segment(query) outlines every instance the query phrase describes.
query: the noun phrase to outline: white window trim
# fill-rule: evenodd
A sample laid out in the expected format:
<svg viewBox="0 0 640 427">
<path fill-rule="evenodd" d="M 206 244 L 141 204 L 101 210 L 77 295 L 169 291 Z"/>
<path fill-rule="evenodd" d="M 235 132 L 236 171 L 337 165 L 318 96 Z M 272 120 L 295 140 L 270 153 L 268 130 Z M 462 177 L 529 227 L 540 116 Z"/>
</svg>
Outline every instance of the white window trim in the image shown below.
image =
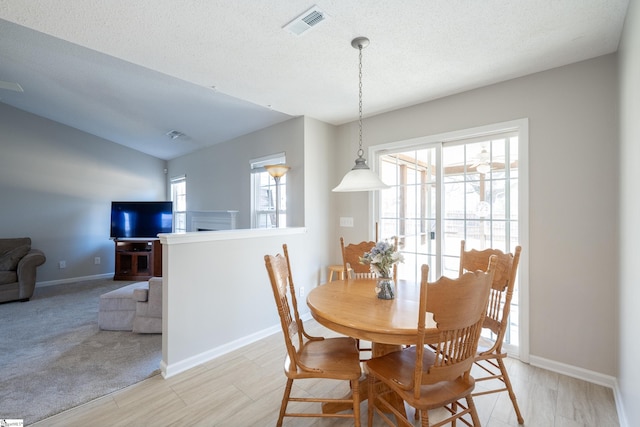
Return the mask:
<svg viewBox="0 0 640 427">
<path fill-rule="evenodd" d="M 519 351 L 515 356 L 525 363 L 529 363 L 530 342 L 529 325 L 529 300 L 529 185 L 529 126 L 528 117 L 509 121 L 497 123 L 455 131 L 375 145 L 368 148 L 368 159 L 375 159 L 370 166 L 372 170 L 377 172 L 379 168 L 379 157 L 391 150 L 406 149 L 431 143 L 440 143 L 485 136 L 512 131 L 519 132 L 518 147 L 519 152 L 518 177 L 519 242 L 522 250 L 518 268 L 519 285 Z M 377 219 L 377 207 L 379 203 L 378 192 L 369 192 L 369 230 L 374 230 Z"/>
<path fill-rule="evenodd" d="M 266 156 L 264 156 L 250 160 L 250 164 L 252 173 L 259 172 L 264 172 L 267 170 L 263 167 L 266 166 L 264 165 L 286 163 L 286 157 L 285 152 L 281 152 Z"/>
<path fill-rule="evenodd" d="M 173 202 L 173 232 L 176 233 L 176 224 L 177 222 L 176 218 L 178 214 L 184 218 L 186 223 L 186 209 L 183 211 L 177 210 L 177 204 L 174 198 L 174 193 L 173 186 L 174 184 L 182 181 L 185 182 L 185 187 L 186 185 L 186 174 L 181 174 L 183 175 L 178 175 L 170 178 L 170 198 Z M 185 188 L 185 197 L 186 195 L 186 187 Z M 181 231 L 186 231 L 185 229 Z M 185 202 L 186 205 L 186 199 Z"/>
<path fill-rule="evenodd" d="M 280 152 L 265 156 L 264 156 L 250 160 L 250 165 L 252 177 L 251 180 L 251 189 L 250 193 L 251 201 L 251 229 L 257 229 L 257 222 L 255 204 L 255 200 L 256 196 L 255 191 L 256 187 L 253 174 L 266 172 L 265 165 L 274 164 L 286 164 L 286 152 Z M 286 206 L 285 211 L 286 213 Z"/>
</svg>

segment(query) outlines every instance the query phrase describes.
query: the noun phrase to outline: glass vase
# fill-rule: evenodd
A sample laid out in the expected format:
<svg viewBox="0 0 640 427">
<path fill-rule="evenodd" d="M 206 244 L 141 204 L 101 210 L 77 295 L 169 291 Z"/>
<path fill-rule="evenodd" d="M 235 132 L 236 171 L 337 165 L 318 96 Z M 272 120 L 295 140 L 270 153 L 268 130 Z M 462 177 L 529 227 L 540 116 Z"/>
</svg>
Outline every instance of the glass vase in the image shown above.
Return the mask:
<svg viewBox="0 0 640 427">
<path fill-rule="evenodd" d="M 394 299 L 395 294 L 394 293 L 394 282 L 392 278 L 386 277 L 378 277 L 377 280 L 376 289 L 377 297 L 380 299 L 389 300 Z"/>
</svg>

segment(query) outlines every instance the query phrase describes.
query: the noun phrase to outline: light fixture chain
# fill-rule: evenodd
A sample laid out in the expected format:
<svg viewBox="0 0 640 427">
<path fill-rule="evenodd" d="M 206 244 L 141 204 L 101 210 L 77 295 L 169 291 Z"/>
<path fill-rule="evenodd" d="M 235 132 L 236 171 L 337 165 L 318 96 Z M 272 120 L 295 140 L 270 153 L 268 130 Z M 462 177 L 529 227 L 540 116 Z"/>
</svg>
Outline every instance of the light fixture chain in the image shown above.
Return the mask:
<svg viewBox="0 0 640 427">
<path fill-rule="evenodd" d="M 362 144 L 363 137 L 362 132 L 362 118 L 363 114 L 362 112 L 363 108 L 362 107 L 362 86 L 363 88 L 362 81 L 362 52 L 363 46 L 359 44 L 359 149 L 357 153 L 359 157 L 363 157 L 364 151 L 363 153 Z"/>
</svg>

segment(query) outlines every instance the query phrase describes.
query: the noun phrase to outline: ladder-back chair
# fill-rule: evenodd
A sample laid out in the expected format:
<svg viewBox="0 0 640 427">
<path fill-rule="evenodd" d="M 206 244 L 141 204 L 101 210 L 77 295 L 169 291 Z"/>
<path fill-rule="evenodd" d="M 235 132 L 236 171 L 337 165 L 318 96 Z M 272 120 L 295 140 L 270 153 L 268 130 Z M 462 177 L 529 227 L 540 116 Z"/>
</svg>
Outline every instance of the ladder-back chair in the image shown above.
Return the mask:
<svg viewBox="0 0 640 427">
<path fill-rule="evenodd" d="M 281 405 L 277 426 L 282 426 L 284 417 L 324 417 L 353 418 L 355 426 L 360 426 L 360 405 L 359 382 L 361 371 L 358 350 L 355 339 L 348 337 L 327 338 L 310 336 L 305 332 L 303 323 L 299 316 L 295 289 L 291 272 L 287 246 L 283 245 L 284 256 L 278 254 L 274 256 L 264 255 L 265 263 L 279 315 L 287 351 L 284 368 L 287 381 Z M 351 398 L 291 397 L 293 381 L 302 379 L 325 379 L 349 381 L 352 393 Z M 352 403 L 353 412 L 333 414 L 300 412 L 287 412 L 288 402 L 324 402 Z"/>
<path fill-rule="evenodd" d="M 343 260 L 343 274 L 345 278 L 376 278 L 375 273 L 371 272 L 369 265 L 361 264 L 360 259 L 364 253 L 369 252 L 377 243 L 373 241 L 365 241 L 355 244 L 349 244 L 345 245 L 343 237 L 340 237 L 340 241 Z M 351 276 L 349 276 L 349 270 L 351 270 Z"/>
<path fill-rule="evenodd" d="M 375 412 L 389 425 L 394 425 L 388 414 L 393 414 L 400 425 L 409 427 L 414 425 L 393 405 L 394 393 L 416 410 L 416 418 L 421 417 L 423 427 L 429 426 L 428 410 L 445 407 L 451 416 L 434 426 L 439 426 L 459 420 L 469 425 L 479 426 L 480 422 L 472 397 L 475 382 L 470 372 L 474 362 L 493 275 L 492 264 L 487 273 L 480 271 L 466 273 L 457 279 L 442 277 L 435 282 L 428 283 L 428 265 L 423 265 L 421 271 L 421 282 L 416 345 L 367 361 L 365 366 L 369 377 L 368 388 L 368 426 L 372 425 Z M 437 331 L 437 339 L 433 339 L 434 330 L 428 329 L 431 339 L 425 340 L 428 315 L 433 315 Z M 465 418 L 468 413 L 472 422 Z"/>
<path fill-rule="evenodd" d="M 373 241 L 365 241 L 355 244 L 352 243 L 345 245 L 344 238 L 340 236 L 340 242 L 343 261 L 343 277 L 348 278 L 370 278 L 374 279 L 377 277 L 375 273 L 371 272 L 369 265 L 360 263 L 360 259 L 365 253 L 370 251 L 377 243 Z M 393 265 L 393 270 L 392 277 L 394 281 L 397 280 L 397 265 Z M 398 237 L 393 238 L 394 246 L 398 251 Z M 351 272 L 351 276 L 349 276 L 349 272 Z"/>
<path fill-rule="evenodd" d="M 476 249 L 466 250 L 464 239 L 461 243 L 459 275 L 467 271 L 486 270 L 490 256 L 496 256 L 497 263 L 483 327 L 491 331 L 492 339 L 481 337 L 475 363 L 486 373 L 481 377 L 476 375 L 476 381 L 484 381 L 497 380 L 502 382 L 503 386 L 475 392 L 474 396 L 507 391 L 512 402 L 516 415 L 519 424 L 523 424 L 524 420 L 520 411 L 504 360 L 508 355 L 502 348 L 503 342 L 509 326 L 509 315 L 521 250 L 521 246 L 516 246 L 514 253 L 505 253 L 496 249 L 474 250 Z"/>
</svg>

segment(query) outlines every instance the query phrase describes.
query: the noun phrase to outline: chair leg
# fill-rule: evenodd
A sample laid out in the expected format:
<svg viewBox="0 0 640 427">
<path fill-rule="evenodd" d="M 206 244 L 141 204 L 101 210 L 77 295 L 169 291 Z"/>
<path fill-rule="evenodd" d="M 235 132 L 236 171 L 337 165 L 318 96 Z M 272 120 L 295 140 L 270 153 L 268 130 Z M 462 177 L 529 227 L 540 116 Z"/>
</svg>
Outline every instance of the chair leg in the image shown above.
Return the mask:
<svg viewBox="0 0 640 427">
<path fill-rule="evenodd" d="M 287 406 L 289 400 L 293 382 L 293 379 L 288 379 L 287 382 L 284 393 L 283 397 L 279 416 L 278 421 L 276 425 L 277 427 L 281 427 L 283 422 L 283 419 L 285 415 Z"/>
<path fill-rule="evenodd" d="M 452 427 L 456 427 L 457 418 L 455 418 L 456 413 L 457 415 L 458 409 L 457 401 L 451 403 L 451 412 L 454 416 L 454 418 L 452 420 L 451 425 Z"/>
<path fill-rule="evenodd" d="M 368 395 L 367 426 L 372 427 L 373 423 L 374 407 L 374 402 L 376 398 L 375 393 L 374 385 L 375 381 L 374 376 L 370 375 L 367 382 L 368 391 L 367 395 Z"/>
<path fill-rule="evenodd" d="M 476 407 L 473 399 L 471 395 L 467 395 L 466 397 L 467 407 L 469 409 L 473 424 L 473 426 L 477 426 L 480 427 L 480 422 Z"/>
<path fill-rule="evenodd" d="M 429 427 L 428 411 L 426 410 L 421 410 L 418 412 L 416 409 L 416 414 L 418 414 L 419 413 L 421 418 L 421 426 L 424 427 Z M 417 420 L 417 416 L 416 415 L 416 418 Z"/>
<path fill-rule="evenodd" d="M 351 385 L 353 404 L 354 421 L 355 427 L 360 427 L 360 400 L 359 383 L 359 379 L 355 379 L 350 381 Z"/>
<path fill-rule="evenodd" d="M 380 390 L 381 383 L 377 381 L 373 375 L 369 375 L 368 380 L 368 424 L 367 422 L 368 427 L 372 427 L 374 412 L 378 413 L 384 423 L 389 426 L 400 425 L 412 427 L 401 415 L 399 417 L 397 414 L 385 413 L 388 410 L 393 413 L 392 405 L 376 392 Z M 389 418 L 392 414 L 396 416 L 396 424 L 393 424 L 392 420 Z"/>
<path fill-rule="evenodd" d="M 497 360 L 505 384 L 509 395 L 516 413 L 517 419 L 519 424 L 524 424 L 524 420 L 521 414 L 511 382 L 505 365 L 503 359 L 499 358 Z"/>
</svg>

